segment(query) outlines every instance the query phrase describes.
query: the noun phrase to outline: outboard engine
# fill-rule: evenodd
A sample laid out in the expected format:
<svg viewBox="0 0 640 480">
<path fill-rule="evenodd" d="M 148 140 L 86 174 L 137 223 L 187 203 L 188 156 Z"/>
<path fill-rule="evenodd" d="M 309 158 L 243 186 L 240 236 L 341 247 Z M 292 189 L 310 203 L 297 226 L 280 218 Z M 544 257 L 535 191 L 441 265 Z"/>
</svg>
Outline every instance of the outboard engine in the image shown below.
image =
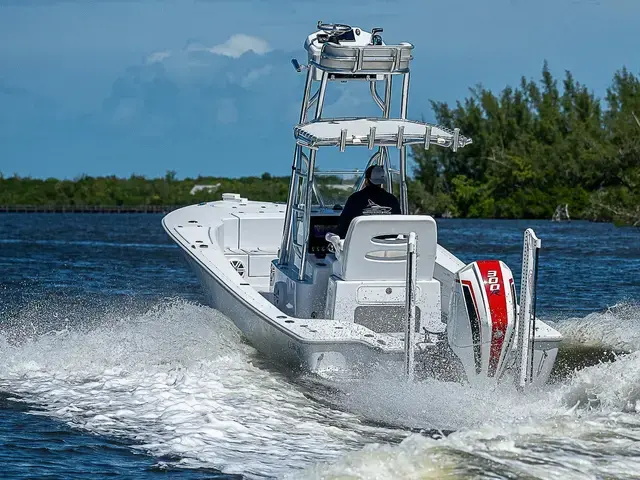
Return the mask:
<svg viewBox="0 0 640 480">
<path fill-rule="evenodd" d="M 515 287 L 512 272 L 503 262 L 495 260 L 485 260 L 471 263 L 457 272 L 450 301 L 447 326 L 447 334 L 449 346 L 461 362 L 469 382 L 481 378 L 491 378 L 500 379 L 508 365 L 513 363 L 514 358 L 512 354 L 517 324 L 516 299 Z"/>
</svg>

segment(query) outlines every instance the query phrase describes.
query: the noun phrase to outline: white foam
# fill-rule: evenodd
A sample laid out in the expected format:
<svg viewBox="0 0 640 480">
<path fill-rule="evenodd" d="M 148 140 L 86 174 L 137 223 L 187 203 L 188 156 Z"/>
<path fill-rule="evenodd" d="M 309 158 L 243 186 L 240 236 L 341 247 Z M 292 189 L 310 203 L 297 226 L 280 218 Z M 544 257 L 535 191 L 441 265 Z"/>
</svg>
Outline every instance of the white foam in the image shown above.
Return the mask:
<svg viewBox="0 0 640 480">
<path fill-rule="evenodd" d="M 608 414 L 615 414 L 621 412 L 640 413 L 640 350 L 630 354 L 621 356 L 614 362 L 607 363 L 585 368 L 575 373 L 566 384 L 559 387 L 557 392 L 564 404 L 571 405 L 578 405 L 585 408 Z"/>
<path fill-rule="evenodd" d="M 60 309 L 33 308 L 17 315 L 21 322 L 0 338 L 0 387 L 44 408 L 44 413 L 94 433 L 121 436 L 138 443 L 138 447 L 157 456 L 178 456 L 185 467 L 205 466 L 257 478 L 267 476 L 295 478 L 439 478 L 445 475 L 464 478 L 485 472 L 501 475 L 531 475 L 543 478 L 584 478 L 621 477 L 640 468 L 640 351 L 620 358 L 614 363 L 592 366 L 576 373 L 559 385 L 522 397 L 508 388 L 474 388 L 433 381 L 410 384 L 394 379 L 378 378 L 375 382 L 346 384 L 328 400 L 339 409 L 308 399 L 302 387 L 275 370 L 257 366 L 255 353 L 226 318 L 213 310 L 181 301 L 174 301 L 140 313 L 127 313 L 127 308 L 102 309 L 95 319 L 88 314 L 85 325 L 61 326 L 60 319 L 47 324 L 48 312 Z M 391 438 L 405 437 L 406 433 L 363 424 L 360 417 L 407 427 L 457 429 L 453 435 L 437 441 L 414 434 L 398 445 L 388 445 Z M 598 340 L 594 329 L 589 338 Z"/>
<path fill-rule="evenodd" d="M 4 338 L 0 343 L 0 386 L 44 407 L 47 414 L 96 433 L 123 436 L 141 444 L 140 448 L 159 456 L 179 455 L 184 465 L 216 467 L 228 473 L 241 473 L 251 476 L 271 476 L 304 467 L 316 461 L 336 458 L 345 451 L 361 448 L 372 428 L 361 425 L 355 416 L 331 410 L 308 399 L 282 375 L 252 365 L 253 349 L 245 344 L 234 326 L 214 310 L 179 301 L 129 318 L 107 319 L 98 327 L 84 333 L 69 329 L 20 340 L 19 345 L 10 345 Z"/>
<path fill-rule="evenodd" d="M 622 303 L 609 308 L 603 312 L 595 312 L 583 317 L 577 317 L 561 320 L 553 325 L 561 331 L 567 341 L 585 345 L 602 346 L 610 348 L 631 351 L 640 349 L 640 305 L 633 303 Z"/>
<path fill-rule="evenodd" d="M 499 412 L 499 419 L 513 421 L 526 417 L 536 403 L 545 401 L 548 395 L 546 390 L 532 392 L 525 398 L 516 392 L 511 384 L 501 385 L 470 386 L 461 384 L 428 380 L 412 383 L 396 378 L 375 377 L 365 382 L 356 382 L 340 385 L 340 390 L 332 399 L 340 409 L 357 413 L 366 418 L 372 418 L 385 423 L 406 427 L 448 431 L 478 427 L 496 419 L 496 412 Z"/>
<path fill-rule="evenodd" d="M 379 414 L 383 409 L 372 407 L 378 400 L 382 403 L 392 400 L 394 410 L 399 406 L 416 418 L 430 419 L 442 412 L 446 418 L 454 419 L 457 413 L 459 424 L 469 424 L 443 439 L 437 440 L 414 434 L 398 445 L 369 445 L 357 452 L 346 453 L 338 462 L 317 464 L 303 472 L 289 475 L 290 479 L 329 479 L 444 478 L 467 478 L 474 475 L 490 473 L 496 476 L 522 476 L 540 478 L 592 479 L 603 478 L 632 478 L 640 467 L 640 351 L 619 358 L 616 362 L 588 367 L 574 374 L 563 384 L 531 395 L 523 396 L 505 391 L 465 391 L 463 386 L 438 386 L 437 382 L 405 387 L 398 383 L 394 392 L 380 398 L 380 391 L 374 391 L 365 406 Z M 365 396 L 357 395 L 353 401 L 355 409 Z"/>
<path fill-rule="evenodd" d="M 570 415 L 549 420 L 514 424 L 509 428 L 488 426 L 468 431 L 457 432 L 442 440 L 435 440 L 414 434 L 399 445 L 370 445 L 358 452 L 347 453 L 339 462 L 318 464 L 303 472 L 287 475 L 287 479 L 327 480 L 348 478 L 352 480 L 371 480 L 395 478 L 416 479 L 439 478 L 522 478 L 565 479 L 632 478 L 640 469 L 640 458 L 637 438 L 630 437 L 627 428 L 616 428 L 615 422 L 624 420 L 640 427 L 637 417 L 603 417 L 586 422 Z"/>
</svg>

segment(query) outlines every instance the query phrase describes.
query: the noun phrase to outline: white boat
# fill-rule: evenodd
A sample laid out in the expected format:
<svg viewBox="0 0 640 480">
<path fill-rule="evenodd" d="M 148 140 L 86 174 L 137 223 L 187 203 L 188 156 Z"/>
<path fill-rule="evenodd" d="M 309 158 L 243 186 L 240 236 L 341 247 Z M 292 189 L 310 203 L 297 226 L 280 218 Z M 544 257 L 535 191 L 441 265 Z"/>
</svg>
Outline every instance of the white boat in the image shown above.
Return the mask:
<svg viewBox="0 0 640 480">
<path fill-rule="evenodd" d="M 407 196 L 407 147 L 418 145 L 424 148 L 449 148 L 454 152 L 472 142 L 458 130 L 407 119 L 407 107 L 413 44 L 385 45 L 379 28 L 368 32 L 356 26 L 318 23 L 318 29 L 305 42 L 308 58 L 306 66 L 292 60 L 297 71 L 307 71 L 299 124 L 294 127 L 295 149 L 287 204 L 249 200 L 233 193 L 224 193 L 221 200 L 180 208 L 163 217 L 163 228 L 182 250 L 198 276 L 209 303 L 233 321 L 255 348 L 273 360 L 323 375 L 363 375 L 384 370 L 414 378 L 427 375 L 460 381 L 513 381 L 520 387 L 547 382 L 554 363 L 562 335 L 535 316 L 535 282 L 539 241 L 531 229 L 524 233 L 522 289 L 518 303 L 512 271 L 500 260 L 480 260 L 467 265 L 437 243 L 437 224 L 430 215 L 409 215 Z M 398 194 L 402 215 L 362 215 L 352 221 L 344 240 L 334 234 L 346 196 L 363 185 L 362 171 L 318 170 L 319 159 L 328 150 L 369 152 L 367 165 L 383 166 L 387 190 Z M 326 91 L 333 82 L 368 81 L 373 99 L 381 109 L 380 117 L 326 118 L 323 114 Z M 392 78 L 402 79 L 399 116 L 391 117 Z M 390 150 L 399 151 L 396 165 L 391 158 Z M 384 84 L 384 95 L 379 95 L 377 85 Z"/>
</svg>

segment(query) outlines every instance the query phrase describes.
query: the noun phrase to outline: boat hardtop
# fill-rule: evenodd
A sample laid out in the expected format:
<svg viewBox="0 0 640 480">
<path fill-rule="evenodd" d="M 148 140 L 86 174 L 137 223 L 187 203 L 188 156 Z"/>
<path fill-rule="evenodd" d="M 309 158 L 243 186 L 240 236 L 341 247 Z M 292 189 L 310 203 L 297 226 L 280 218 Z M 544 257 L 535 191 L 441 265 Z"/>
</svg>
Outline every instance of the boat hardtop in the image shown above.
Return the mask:
<svg viewBox="0 0 640 480">
<path fill-rule="evenodd" d="M 535 304 L 538 255 L 541 243 L 531 228 L 524 231 L 522 270 L 519 300 L 511 269 L 500 260 L 482 259 L 466 264 L 438 244 L 436 220 L 428 215 L 416 215 L 409 212 L 407 186 L 407 148 L 445 148 L 455 152 L 473 142 L 458 129 L 409 119 L 407 113 L 413 44 L 385 45 L 380 27 L 368 32 L 359 27 L 318 22 L 317 30 L 306 38 L 307 63 L 291 60 L 297 72 L 306 72 L 299 120 L 293 130 L 294 148 L 287 204 L 249 200 L 236 193 L 223 193 L 221 200 L 179 208 L 163 218 L 163 226 L 198 275 L 208 302 L 232 320 L 256 349 L 274 360 L 323 375 L 364 375 L 384 369 L 400 372 L 410 378 L 429 376 L 460 381 L 514 381 L 520 388 L 548 381 L 562 336 L 535 315 Z M 381 166 L 385 180 L 382 187 L 398 196 L 401 215 L 360 215 L 351 222 L 344 239 L 337 235 L 339 219 L 347 197 L 365 186 L 364 170 L 373 165 Z M 373 100 L 380 109 L 380 116 L 338 118 L 325 116 L 325 94 L 333 82 L 367 82 Z M 358 170 L 319 169 L 321 151 L 369 152 L 369 160 Z M 392 116 L 393 79 L 402 82 L 398 112 Z"/>
</svg>

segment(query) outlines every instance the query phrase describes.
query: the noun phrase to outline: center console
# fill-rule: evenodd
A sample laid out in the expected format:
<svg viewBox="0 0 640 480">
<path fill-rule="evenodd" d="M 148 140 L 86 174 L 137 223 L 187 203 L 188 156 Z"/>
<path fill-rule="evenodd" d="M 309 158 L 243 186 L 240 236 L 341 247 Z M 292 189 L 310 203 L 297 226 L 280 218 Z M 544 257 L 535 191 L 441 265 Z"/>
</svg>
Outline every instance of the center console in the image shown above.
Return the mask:
<svg viewBox="0 0 640 480">
<path fill-rule="evenodd" d="M 314 254 L 317 256 L 323 256 L 329 253 L 333 252 L 333 250 L 329 248 L 330 243 L 326 241 L 325 236 L 327 232 L 337 233 L 339 222 L 339 215 L 334 214 L 332 215 L 312 215 L 310 218 L 310 227 L 308 249 L 307 248 L 308 253 Z"/>
</svg>

